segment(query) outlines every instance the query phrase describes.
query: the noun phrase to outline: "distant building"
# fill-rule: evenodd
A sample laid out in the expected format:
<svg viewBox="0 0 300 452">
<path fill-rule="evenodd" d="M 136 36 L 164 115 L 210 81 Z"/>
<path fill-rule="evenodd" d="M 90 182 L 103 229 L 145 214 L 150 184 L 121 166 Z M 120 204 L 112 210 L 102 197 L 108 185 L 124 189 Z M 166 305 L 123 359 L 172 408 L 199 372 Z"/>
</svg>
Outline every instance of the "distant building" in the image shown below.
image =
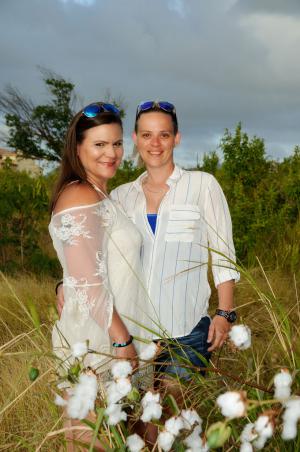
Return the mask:
<svg viewBox="0 0 300 452">
<path fill-rule="evenodd" d="M 37 164 L 35 160 L 28 158 L 24 158 L 21 151 L 15 152 L 0 148 L 0 168 L 3 168 L 4 163 L 10 161 L 13 167 L 14 168 L 19 171 L 25 171 L 29 173 L 34 176 L 42 175 L 42 170 Z"/>
</svg>

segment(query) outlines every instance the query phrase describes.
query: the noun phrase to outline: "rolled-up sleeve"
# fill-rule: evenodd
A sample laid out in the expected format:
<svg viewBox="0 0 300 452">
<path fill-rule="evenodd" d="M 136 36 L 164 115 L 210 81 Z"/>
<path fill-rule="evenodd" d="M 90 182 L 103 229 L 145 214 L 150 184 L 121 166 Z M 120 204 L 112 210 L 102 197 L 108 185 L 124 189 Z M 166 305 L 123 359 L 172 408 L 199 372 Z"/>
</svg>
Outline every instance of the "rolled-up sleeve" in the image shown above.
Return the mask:
<svg viewBox="0 0 300 452">
<path fill-rule="evenodd" d="M 207 187 L 205 211 L 205 220 L 207 228 L 208 244 L 211 256 L 212 268 L 213 275 L 215 286 L 227 281 L 232 280 L 238 281 L 240 276 L 235 265 L 236 260 L 233 240 L 232 235 L 232 224 L 228 205 L 224 194 L 219 184 L 215 178 L 211 176 L 210 182 Z"/>
</svg>

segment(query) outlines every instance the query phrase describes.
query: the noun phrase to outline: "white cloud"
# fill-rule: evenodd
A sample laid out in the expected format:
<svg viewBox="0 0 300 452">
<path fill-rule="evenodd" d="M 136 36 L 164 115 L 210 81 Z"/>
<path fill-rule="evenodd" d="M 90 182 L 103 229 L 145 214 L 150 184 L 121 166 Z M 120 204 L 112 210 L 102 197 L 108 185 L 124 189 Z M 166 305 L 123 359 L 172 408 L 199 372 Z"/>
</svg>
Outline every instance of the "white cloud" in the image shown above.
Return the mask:
<svg viewBox="0 0 300 452">
<path fill-rule="evenodd" d="M 185 1 L 172 0 L 99 0 L 95 1 L 79 0 L 41 0 L 11 1 L 1 2 L 0 27 L 0 47 L 1 57 L 0 90 L 9 82 L 38 102 L 45 102 L 45 90 L 36 67 L 39 65 L 51 69 L 74 82 L 83 104 L 103 99 L 108 87 L 114 96 L 123 95 L 128 105 L 124 130 L 128 138 L 133 126 L 136 105 L 143 99 L 160 99 L 172 101 L 176 106 L 183 138 L 181 148 L 176 152 L 180 160 L 196 161 L 197 153 L 208 152 L 216 147 L 216 137 L 222 136 L 226 127 L 233 129 L 240 120 L 248 133 L 264 137 L 270 155 L 284 155 L 283 149 L 291 149 L 300 142 L 299 122 L 300 116 L 300 60 L 298 56 L 300 27 L 299 16 L 277 13 L 276 17 L 267 10 L 261 12 L 258 1 L 251 10 L 252 2 L 245 0 L 249 8 L 238 8 L 243 2 L 236 0 Z M 128 154 L 131 148 L 129 137 L 125 144 Z M 78 2 L 84 2 L 85 7 L 79 7 Z"/>
<path fill-rule="evenodd" d="M 187 12 L 187 6 L 184 2 L 184 0 L 168 0 L 168 6 L 170 10 L 176 12 L 179 16 L 183 18 L 186 16 Z"/>
<path fill-rule="evenodd" d="M 96 0 L 59 0 L 62 1 L 64 3 L 72 3 L 72 2 L 79 5 L 88 7 L 94 5 Z"/>
<path fill-rule="evenodd" d="M 300 59 L 296 57 L 295 50 L 300 48 L 300 16 L 293 17 L 277 14 L 268 14 L 253 14 L 246 16 L 241 20 L 241 24 L 256 38 L 258 42 L 266 51 L 265 63 L 272 73 L 272 84 L 277 83 L 278 88 L 285 88 L 284 91 L 288 94 L 292 88 L 298 90 L 299 86 L 300 72 Z M 299 101 L 298 95 L 296 100 Z"/>
</svg>

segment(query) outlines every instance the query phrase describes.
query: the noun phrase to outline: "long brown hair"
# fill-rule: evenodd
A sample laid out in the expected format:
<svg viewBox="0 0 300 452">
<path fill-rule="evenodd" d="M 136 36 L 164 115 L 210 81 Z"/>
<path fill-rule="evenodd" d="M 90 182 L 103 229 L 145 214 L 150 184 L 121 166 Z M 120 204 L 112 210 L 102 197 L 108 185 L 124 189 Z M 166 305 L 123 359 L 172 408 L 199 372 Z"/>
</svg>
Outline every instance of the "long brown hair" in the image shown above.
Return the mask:
<svg viewBox="0 0 300 452">
<path fill-rule="evenodd" d="M 66 135 L 65 141 L 59 176 L 53 192 L 50 204 L 50 214 L 54 209 L 55 205 L 59 197 L 66 185 L 73 181 L 84 182 L 87 178 L 86 173 L 77 154 L 77 148 L 78 144 L 81 144 L 85 136 L 85 131 L 97 126 L 107 124 L 119 124 L 123 131 L 122 121 L 119 115 L 106 111 L 102 112 L 91 118 L 85 116 L 82 109 L 74 116 L 71 122 Z M 97 104 L 101 104 L 101 102 L 97 102 Z"/>
</svg>

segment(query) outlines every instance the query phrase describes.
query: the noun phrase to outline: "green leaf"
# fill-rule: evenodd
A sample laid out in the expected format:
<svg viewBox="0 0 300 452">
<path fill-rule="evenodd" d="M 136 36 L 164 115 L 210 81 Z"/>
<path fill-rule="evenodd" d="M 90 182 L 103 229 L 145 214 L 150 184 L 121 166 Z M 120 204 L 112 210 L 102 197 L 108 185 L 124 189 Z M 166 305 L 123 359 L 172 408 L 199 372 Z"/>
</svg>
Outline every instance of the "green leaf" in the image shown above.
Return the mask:
<svg viewBox="0 0 300 452">
<path fill-rule="evenodd" d="M 130 401 L 138 401 L 142 398 L 141 397 L 139 390 L 135 387 L 132 387 L 132 390 L 127 394 L 126 398 Z"/>
<path fill-rule="evenodd" d="M 28 302 L 28 307 L 33 324 L 36 329 L 40 329 L 40 325 L 41 325 L 39 313 L 37 311 L 36 306 L 32 299 L 30 298 L 29 297 L 27 304 Z"/>
<path fill-rule="evenodd" d="M 176 416 L 180 414 L 180 410 L 174 397 L 172 394 L 168 394 L 163 400 L 163 403 L 169 406 L 171 409 L 174 415 L 176 415 Z"/>
<path fill-rule="evenodd" d="M 222 447 L 225 442 L 227 441 L 230 436 L 231 432 L 231 427 L 227 425 L 223 422 L 217 422 L 213 424 L 212 424 L 207 431 L 207 443 L 210 448 L 217 448 Z"/>
<path fill-rule="evenodd" d="M 37 368 L 33 367 L 31 367 L 28 372 L 29 379 L 32 381 L 35 381 L 39 375 L 39 370 Z"/>
<path fill-rule="evenodd" d="M 97 410 L 97 414 L 98 414 L 95 426 L 93 433 L 93 435 L 89 450 L 89 452 L 93 452 L 93 448 L 97 439 L 98 432 L 100 427 L 103 420 L 105 408 L 98 408 Z"/>
</svg>

